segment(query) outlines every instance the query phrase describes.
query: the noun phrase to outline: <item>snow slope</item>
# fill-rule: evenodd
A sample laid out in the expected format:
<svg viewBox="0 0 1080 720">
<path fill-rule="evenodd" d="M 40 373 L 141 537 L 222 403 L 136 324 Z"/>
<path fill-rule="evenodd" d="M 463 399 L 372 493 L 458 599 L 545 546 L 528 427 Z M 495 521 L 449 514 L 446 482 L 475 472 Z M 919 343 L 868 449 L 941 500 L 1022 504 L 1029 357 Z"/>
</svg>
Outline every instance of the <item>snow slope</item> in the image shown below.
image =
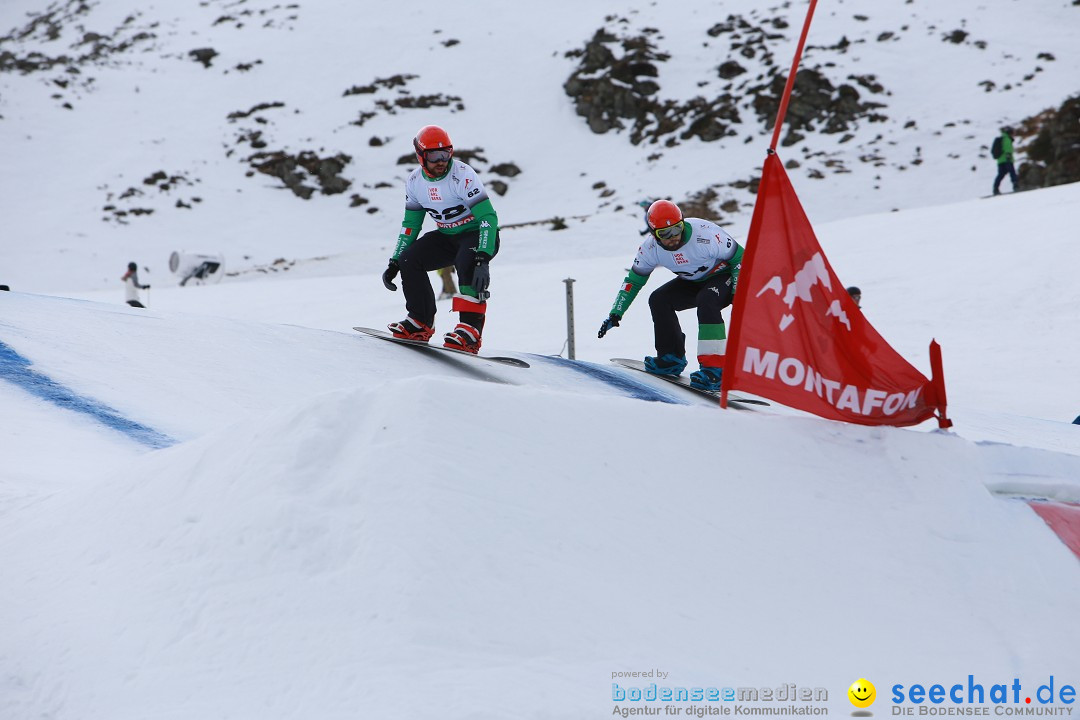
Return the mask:
<svg viewBox="0 0 1080 720">
<path fill-rule="evenodd" d="M 4 342 L 32 361 L 34 368 L 178 440 L 168 449 L 151 450 L 85 415 L 10 391 L 4 422 L 48 414 L 52 448 L 22 442 L 7 429 L 0 537 L 5 559 L 0 656 L 6 669 L 3 717 L 103 717 L 584 717 L 610 714 L 610 672 L 661 667 L 679 684 L 777 685 L 787 682 L 828 689 L 834 713 L 847 703 L 843 690 L 855 678 L 1015 676 L 1027 683 L 1072 669 L 1078 561 L 1025 504 L 995 496 L 995 489 L 1080 501 L 1080 458 L 1021 447 L 981 445 L 950 434 L 864 428 L 760 412 L 724 412 L 677 393 L 669 402 L 643 402 L 561 363 L 526 354 L 530 370 L 439 357 L 355 335 L 4 293 Z M 676 468 L 672 438 L 715 436 L 717 457 L 691 473 Z M 469 376 L 478 366 L 497 383 Z"/>
</svg>

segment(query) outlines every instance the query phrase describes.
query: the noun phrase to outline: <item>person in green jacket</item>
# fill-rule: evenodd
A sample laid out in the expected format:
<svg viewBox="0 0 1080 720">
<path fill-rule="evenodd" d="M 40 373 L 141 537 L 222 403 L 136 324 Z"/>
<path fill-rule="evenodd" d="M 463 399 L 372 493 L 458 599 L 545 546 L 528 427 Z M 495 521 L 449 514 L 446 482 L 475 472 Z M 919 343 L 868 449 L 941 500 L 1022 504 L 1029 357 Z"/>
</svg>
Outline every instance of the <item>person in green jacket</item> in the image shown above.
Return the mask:
<svg viewBox="0 0 1080 720">
<path fill-rule="evenodd" d="M 1012 129 L 1008 127 L 1003 127 L 999 136 L 993 142 L 991 146 L 991 155 L 996 160 L 998 168 L 996 177 L 993 184 L 993 195 L 1000 195 L 999 187 L 1005 176 L 1009 175 L 1014 193 L 1017 188 L 1017 175 L 1014 165 L 1014 141 L 1012 135 Z"/>
</svg>

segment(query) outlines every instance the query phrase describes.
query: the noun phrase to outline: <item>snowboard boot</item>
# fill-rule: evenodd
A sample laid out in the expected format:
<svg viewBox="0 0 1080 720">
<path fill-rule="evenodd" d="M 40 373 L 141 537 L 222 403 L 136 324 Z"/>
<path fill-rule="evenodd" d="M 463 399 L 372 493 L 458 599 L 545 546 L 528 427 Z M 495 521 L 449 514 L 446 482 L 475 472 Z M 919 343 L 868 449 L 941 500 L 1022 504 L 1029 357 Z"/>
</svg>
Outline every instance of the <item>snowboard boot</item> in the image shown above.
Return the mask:
<svg viewBox="0 0 1080 720">
<path fill-rule="evenodd" d="M 686 356 L 679 356 L 672 353 L 668 353 L 660 357 L 645 356 L 644 363 L 647 373 L 658 375 L 673 376 L 679 376 L 685 368 L 687 364 Z"/>
<path fill-rule="evenodd" d="M 434 332 L 433 328 L 425 324 L 410 317 L 406 317 L 403 321 L 392 323 L 387 326 L 395 338 L 397 338 L 421 342 L 428 342 Z"/>
<path fill-rule="evenodd" d="M 462 351 L 477 355 L 481 345 L 481 332 L 474 327 L 465 323 L 459 323 L 454 330 L 444 335 L 444 348 Z"/>
<path fill-rule="evenodd" d="M 710 392 L 719 392 L 721 386 L 722 368 L 703 367 L 696 371 L 690 374 L 690 385 L 693 388 Z"/>
</svg>

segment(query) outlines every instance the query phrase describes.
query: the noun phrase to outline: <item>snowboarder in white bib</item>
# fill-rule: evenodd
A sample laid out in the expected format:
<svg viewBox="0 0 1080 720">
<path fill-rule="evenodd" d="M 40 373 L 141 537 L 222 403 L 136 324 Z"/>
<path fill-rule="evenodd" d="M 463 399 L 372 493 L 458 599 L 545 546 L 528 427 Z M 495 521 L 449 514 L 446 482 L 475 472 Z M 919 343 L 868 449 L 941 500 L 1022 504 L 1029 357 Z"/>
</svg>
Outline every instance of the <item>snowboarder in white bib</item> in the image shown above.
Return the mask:
<svg viewBox="0 0 1080 720">
<path fill-rule="evenodd" d="M 601 325 L 598 335 L 601 339 L 611 328 L 619 326 L 621 319 L 654 270 L 662 265 L 678 276 L 655 291 L 648 298 L 654 324 L 656 356 L 647 356 L 644 361 L 648 372 L 659 375 L 679 376 L 687 366 L 685 339 L 677 315 L 678 311 L 697 307 L 698 327 L 698 361 L 700 369 L 690 374 L 692 387 L 715 392 L 720 389 L 726 342 L 725 326 L 721 311 L 732 303 L 744 249 L 721 227 L 707 220 L 696 218 L 685 218 L 676 203 L 659 199 L 649 207 L 646 220 L 652 234 L 642 243 L 607 319 Z"/>
<path fill-rule="evenodd" d="M 407 179 L 404 218 L 392 258 L 381 278 L 388 290 L 397 291 L 393 280 L 400 272 L 408 317 L 387 326 L 396 337 L 427 342 L 434 333 L 436 306 L 435 294 L 427 273 L 453 264 L 458 271 L 459 291 L 452 299 L 452 311 L 459 313 L 459 322 L 454 330 L 444 335 L 444 347 L 475 353 L 480 349 L 489 293 L 489 261 L 497 254 L 499 246 L 498 217 L 484 188 L 472 167 L 453 158 L 453 146 L 447 132 L 436 125 L 422 127 L 412 142 L 420 165 Z M 436 229 L 419 236 L 426 212 L 436 221 Z"/>
</svg>

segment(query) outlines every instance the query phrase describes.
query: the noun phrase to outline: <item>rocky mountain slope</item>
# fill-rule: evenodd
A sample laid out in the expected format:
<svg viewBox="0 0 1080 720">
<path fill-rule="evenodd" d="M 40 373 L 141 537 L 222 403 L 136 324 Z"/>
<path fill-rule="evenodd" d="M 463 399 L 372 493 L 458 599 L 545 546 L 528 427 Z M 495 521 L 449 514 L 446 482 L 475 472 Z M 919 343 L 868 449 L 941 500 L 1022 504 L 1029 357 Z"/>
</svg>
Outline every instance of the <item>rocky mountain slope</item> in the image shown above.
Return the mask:
<svg viewBox="0 0 1080 720">
<path fill-rule="evenodd" d="M 8 0 L 0 15 L 0 137 L 10 154 L 0 185 L 0 205 L 9 233 L 43 245 L 42 259 L 90 265 L 86 282 L 106 282 L 106 262 L 87 247 L 125 256 L 142 249 L 160 258 L 194 237 L 233 258 L 232 269 L 356 250 L 358 237 L 392 238 L 401 212 L 400 183 L 413 162 L 409 141 L 417 127 L 434 121 L 450 128 L 460 157 L 475 166 L 495 193 L 504 225 L 559 230 L 570 217 L 611 222 L 614 235 L 637 221 L 639 199 L 667 196 L 745 232 L 765 147 L 806 4 L 648 2 L 605 13 L 560 0 L 540 7 L 481 2 L 466 18 L 432 18 L 422 9 L 365 2 L 277 3 L 260 0 L 208 0 L 193 6 L 116 2 Z M 815 220 L 986 195 L 994 170 L 988 146 L 1002 123 L 1017 127 L 1024 187 L 1077 180 L 1074 116 L 1080 60 L 1073 49 L 1080 4 L 1069 0 L 966 0 L 945 5 L 897 0 L 866 6 L 838 0 L 819 4 L 779 150 Z M 236 221 L 225 226 L 200 215 L 209 204 L 232 209 Z M 11 268 L 9 278 L 25 287 L 27 268 Z"/>
</svg>

